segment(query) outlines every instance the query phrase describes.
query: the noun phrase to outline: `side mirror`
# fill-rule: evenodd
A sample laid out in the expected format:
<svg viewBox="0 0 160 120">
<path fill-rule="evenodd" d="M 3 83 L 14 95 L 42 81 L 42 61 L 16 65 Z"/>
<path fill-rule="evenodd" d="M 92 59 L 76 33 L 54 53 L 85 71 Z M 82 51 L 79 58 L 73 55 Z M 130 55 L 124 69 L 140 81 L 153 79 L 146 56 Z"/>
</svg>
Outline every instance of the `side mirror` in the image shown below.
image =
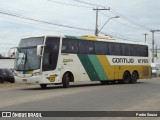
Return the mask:
<svg viewBox="0 0 160 120">
<path fill-rule="evenodd" d="M 37 48 L 37 56 L 42 56 L 42 52 L 44 45 L 38 45 Z"/>
<path fill-rule="evenodd" d="M 14 48 L 10 48 L 8 52 L 8 57 L 13 58 L 15 58 L 15 54 L 16 54 L 17 47 L 12 47 Z"/>
</svg>

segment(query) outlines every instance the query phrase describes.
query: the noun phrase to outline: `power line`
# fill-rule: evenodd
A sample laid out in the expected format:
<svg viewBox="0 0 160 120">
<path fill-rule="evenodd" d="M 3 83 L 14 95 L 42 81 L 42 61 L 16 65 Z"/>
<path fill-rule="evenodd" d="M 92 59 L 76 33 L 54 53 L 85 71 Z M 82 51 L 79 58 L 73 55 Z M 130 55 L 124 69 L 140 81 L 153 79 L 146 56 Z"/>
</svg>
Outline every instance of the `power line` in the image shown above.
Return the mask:
<svg viewBox="0 0 160 120">
<path fill-rule="evenodd" d="M 146 30 L 150 30 L 150 28 L 148 28 L 128 18 L 114 10 L 114 9 L 111 8 L 112 11 L 109 12 L 112 12 L 113 14 L 121 16 L 123 19 L 135 25 L 138 26 Z M 113 11 L 113 12 L 112 11 Z"/>
<path fill-rule="evenodd" d="M 60 4 L 72 6 L 77 7 L 90 8 L 94 8 L 92 7 L 87 6 L 75 5 L 77 4 L 72 4 L 61 2 L 56 1 L 52 0 L 48 0 L 48 1 Z"/>
<path fill-rule="evenodd" d="M 51 11 L 46 11 L 47 10 L 46 8 L 44 11 L 44 9 L 41 8 L 39 9 L 36 7 L 37 8 L 33 8 L 37 10 L 36 11 L 32 11 L 34 10 L 28 9 L 27 10 L 16 8 L 16 9 L 12 7 L 12 6 L 8 8 L 8 6 L 4 6 L 6 7 L 4 8 L 0 6 L 0 10 L 6 11 L 12 13 L 19 13 L 20 10 L 20 13 L 23 13 L 22 16 L 25 12 L 27 15 L 29 11 L 30 14 L 31 12 L 36 15 L 32 16 L 33 17 L 37 19 L 41 19 L 36 17 L 43 17 L 43 21 L 44 20 L 45 21 L 51 21 L 56 23 L 58 20 L 58 24 L 60 21 L 60 25 L 62 20 L 63 22 L 65 18 L 65 21 L 71 21 L 72 26 L 78 26 L 76 25 L 80 26 L 81 24 L 81 26 L 84 24 L 80 23 L 76 23 L 78 22 L 74 20 L 74 23 L 72 18 L 71 20 L 68 16 L 63 16 L 62 14 L 57 16 L 56 18 L 54 17 L 53 19 L 52 16 L 48 16 L 49 14 L 53 14 L 53 12 Z M 41 10 L 42 10 L 43 13 L 45 11 L 45 13 L 46 14 L 42 14 L 41 12 L 41 15 L 40 16 L 36 16 L 40 13 L 36 14 L 38 13 L 37 12 L 35 12 L 38 10 L 39 13 Z M 33 6 L 29 6 L 25 4 L 26 6 L 31 7 Z M 48 18 L 46 19 L 44 19 L 44 18 Z M 55 12 L 54 14 L 56 14 Z M 6 9 L 7 8 L 9 9 Z"/>
<path fill-rule="evenodd" d="M 83 28 L 76 27 L 67 25 L 59 24 L 46 21 L 36 19 L 23 16 L 11 13 L 4 11 L 1 10 L 0 13 L 1 14 L 10 16 L 24 19 L 36 22 L 43 23 L 51 25 L 54 25 L 63 27 L 75 29 L 80 30 L 90 31 L 94 31 L 94 30 Z M 47 1 L 51 1 L 53 0 L 49 0 Z M 122 38 L 121 37 L 121 39 L 122 39 Z"/>
<path fill-rule="evenodd" d="M 110 8 L 112 11 L 109 12 L 112 12 L 113 14 L 120 16 L 122 18 L 130 23 L 140 27 L 146 30 L 150 30 L 150 28 L 148 28 L 130 19 L 129 19 L 123 15 L 114 10 L 114 9 Z M 104 8 L 109 6 L 102 6 L 103 5 L 93 4 L 93 3 L 85 2 L 81 0 L 72 0 L 77 2 L 80 2 L 80 3 L 87 4 L 87 5 L 91 5 L 92 6 L 104 7 Z M 113 11 L 113 12 L 112 11 Z"/>
<path fill-rule="evenodd" d="M 114 37 L 117 38 L 130 41 L 142 41 L 137 39 L 138 38 L 130 38 L 126 36 L 115 33 L 116 32 L 108 31 L 107 33 L 103 31 L 104 32 L 99 32 L 105 35 L 109 35 Z"/>
<path fill-rule="evenodd" d="M 116 19 L 112 19 L 115 21 L 125 26 L 133 29 L 137 30 L 139 29 L 132 26 L 130 26 L 117 20 Z M 101 13 L 102 14 L 107 17 L 110 18 L 110 16 L 109 16 L 104 13 L 100 11 Z"/>
<path fill-rule="evenodd" d="M 83 6 L 72 4 L 61 2 L 54 1 L 52 0 L 47 0 L 49 1 L 61 4 L 73 6 L 80 7 L 92 8 L 95 6 L 97 6 L 105 8 L 107 7 L 110 8 L 110 7 L 96 4 L 82 1 L 80 0 L 72 0 L 78 2 L 92 6 L 93 6 L 93 7 Z M 150 30 L 150 28 L 148 28 L 130 19 L 129 19 L 123 15 L 119 13 L 113 9 L 111 8 L 112 12 L 111 10 L 110 12 L 116 15 L 118 15 L 122 17 L 120 18 L 130 23 L 140 27 L 141 28 L 145 29 L 146 30 Z M 116 20 L 115 21 L 119 22 L 119 23 L 134 29 L 138 29 L 137 28 L 127 25 Z"/>
<path fill-rule="evenodd" d="M 79 0 L 72 0 L 78 2 L 92 6 L 96 7 L 95 6 L 104 8 L 108 7 L 106 8 L 110 8 L 111 7 L 100 5 L 92 3 L 86 2 Z"/>
<path fill-rule="evenodd" d="M 92 10 L 96 10 L 96 25 L 95 32 L 95 36 L 98 36 L 98 34 L 100 31 L 98 29 L 98 11 L 103 10 L 111 10 L 109 9 L 111 8 L 107 9 L 106 8 L 100 9 L 98 7 L 95 9 Z"/>
<path fill-rule="evenodd" d="M 33 18 L 28 17 L 19 15 L 18 14 L 8 13 L 10 12 L 0 10 L 0 14 L 6 15 L 19 18 L 28 20 L 41 23 L 52 25 L 63 27 L 74 29 L 82 30 L 89 31 L 95 31 L 91 29 L 77 27 L 66 25 L 54 23 L 46 21 L 40 20 Z"/>
<path fill-rule="evenodd" d="M 5 15 L 8 15 L 13 17 L 23 18 L 24 19 L 30 20 L 35 22 L 36 21 L 37 22 L 48 24 L 50 25 L 51 24 L 55 25 L 55 24 L 44 21 L 41 21 L 41 20 L 33 19 L 33 18 L 24 17 L 24 16 L 18 16 L 19 15 L 11 14 L 11 13 L 5 13 L 5 12 L 0 11 L 0 14 L 5 14 Z M 122 36 L 117 34 L 118 36 L 115 35 L 115 32 L 114 35 L 113 34 L 111 36 L 115 37 L 115 38 L 123 39 L 123 40 L 129 40 L 129 39 L 125 38 L 124 37 L 122 38 L 122 37 L 118 37 L 118 36 Z M 80 30 L 94 31 L 94 30 L 90 30 L 90 29 L 78 28 L 76 27 L 76 28 L 74 27 L 74 29 L 78 29 L 78 30 L 80 29 Z M 99 32 L 103 34 L 106 35 L 106 33 L 103 32 Z M 60 26 L 64 27 L 63 25 L 60 25 Z M 72 27 L 73 28 L 72 26 L 69 27 L 70 28 Z M 57 24 L 56 25 L 57 25 Z M 58 25 L 59 26 L 59 25 Z M 49 30 L 49 29 L 48 29 Z M 113 32 L 112 33 L 113 33 Z"/>
<path fill-rule="evenodd" d="M 97 6 L 97 4 L 89 3 L 88 2 L 85 2 L 80 0 L 72 0 L 78 2 L 84 3 L 84 4 L 91 5 L 91 6 Z M 57 2 L 58 1 L 48 0 L 48 1 L 52 1 L 52 2 L 59 3 L 59 4 L 64 4 L 65 5 L 77 6 L 78 5 L 68 4 L 68 3 Z M 118 22 L 126 26 L 137 30 L 137 28 L 134 28 L 134 27 L 128 26 L 128 25 L 124 24 L 116 20 Z M 105 8 L 106 6 L 98 5 L 99 6 Z M 78 7 L 81 7 L 81 6 L 78 6 Z M 103 14 L 107 16 L 106 14 Z M 125 39 L 125 40 L 128 40 L 128 39 Z M 90 7 L 91 8 L 91 7 Z M 116 37 L 117 37 L 117 36 Z M 121 38 L 122 39 L 122 38 Z M 124 39 L 124 38 L 123 39 Z"/>
</svg>

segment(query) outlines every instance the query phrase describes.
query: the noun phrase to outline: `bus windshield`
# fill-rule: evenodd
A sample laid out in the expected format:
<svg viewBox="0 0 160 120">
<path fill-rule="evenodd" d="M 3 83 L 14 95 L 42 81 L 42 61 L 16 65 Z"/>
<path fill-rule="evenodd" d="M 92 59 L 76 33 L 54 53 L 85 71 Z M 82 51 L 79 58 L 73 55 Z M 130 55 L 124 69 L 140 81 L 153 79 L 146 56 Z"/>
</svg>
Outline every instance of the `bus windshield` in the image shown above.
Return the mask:
<svg viewBox="0 0 160 120">
<path fill-rule="evenodd" d="M 40 63 L 41 57 L 39 56 L 37 56 L 37 45 L 42 45 L 44 40 L 44 37 L 36 37 L 34 38 L 29 38 L 23 39 L 21 40 L 16 53 L 15 68 L 15 70 L 20 71 L 27 70 L 25 71 L 29 70 L 33 70 L 40 69 Z"/>
<path fill-rule="evenodd" d="M 35 47 L 31 47 L 33 48 L 24 48 L 18 49 L 17 54 L 18 57 L 16 58 L 15 69 L 16 70 L 31 70 L 40 69 L 40 56 L 37 56 L 37 48 Z"/>
</svg>

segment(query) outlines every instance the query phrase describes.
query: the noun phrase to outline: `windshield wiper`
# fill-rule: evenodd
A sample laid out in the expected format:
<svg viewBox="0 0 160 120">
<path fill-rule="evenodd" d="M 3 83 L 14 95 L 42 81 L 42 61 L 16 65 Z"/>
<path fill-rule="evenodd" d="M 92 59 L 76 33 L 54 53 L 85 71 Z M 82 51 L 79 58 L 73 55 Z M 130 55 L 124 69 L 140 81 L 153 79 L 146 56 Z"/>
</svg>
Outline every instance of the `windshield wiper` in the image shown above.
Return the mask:
<svg viewBox="0 0 160 120">
<path fill-rule="evenodd" d="M 25 71 L 26 64 L 28 61 L 28 53 L 26 49 L 25 55 L 24 68 Z"/>
</svg>

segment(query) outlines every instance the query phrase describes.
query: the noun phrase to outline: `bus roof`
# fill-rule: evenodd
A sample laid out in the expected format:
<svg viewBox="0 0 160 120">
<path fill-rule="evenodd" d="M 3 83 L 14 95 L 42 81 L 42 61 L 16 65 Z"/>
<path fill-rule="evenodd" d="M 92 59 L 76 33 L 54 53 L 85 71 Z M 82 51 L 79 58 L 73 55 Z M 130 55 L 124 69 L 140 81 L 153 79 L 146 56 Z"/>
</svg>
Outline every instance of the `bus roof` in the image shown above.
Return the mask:
<svg viewBox="0 0 160 120">
<path fill-rule="evenodd" d="M 112 42 L 117 43 L 115 42 L 122 43 L 134 44 L 145 45 L 149 45 L 147 43 L 136 41 L 131 41 L 116 39 L 109 36 L 97 36 L 87 35 L 77 36 L 63 35 L 40 35 L 42 36 L 38 35 L 40 36 L 36 36 L 26 37 L 26 38 L 41 37 L 61 37 L 66 38 L 79 39 L 90 40 L 99 41 L 108 42 Z M 23 39 L 25 39 L 24 37 Z"/>
<path fill-rule="evenodd" d="M 88 35 L 84 35 L 82 36 L 64 36 L 67 38 L 84 39 L 89 40 L 101 41 L 106 42 L 112 42 L 117 43 L 115 42 L 122 43 L 134 44 L 145 45 L 149 45 L 147 43 L 136 41 L 131 41 L 116 39 L 109 36 L 94 36 Z"/>
</svg>

